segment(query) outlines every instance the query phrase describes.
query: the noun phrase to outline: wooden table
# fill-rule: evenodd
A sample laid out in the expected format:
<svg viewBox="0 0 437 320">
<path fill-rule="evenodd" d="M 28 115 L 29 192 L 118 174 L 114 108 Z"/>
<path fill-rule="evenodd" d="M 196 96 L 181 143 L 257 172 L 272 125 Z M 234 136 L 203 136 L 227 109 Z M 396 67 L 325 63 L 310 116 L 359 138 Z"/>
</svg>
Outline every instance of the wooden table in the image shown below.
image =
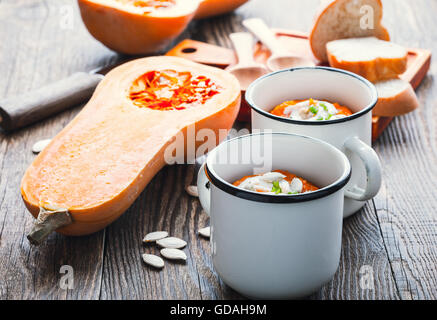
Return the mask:
<svg viewBox="0 0 437 320">
<path fill-rule="evenodd" d="M 55 136 L 79 111 L 79 107 L 9 135 L 0 131 L 0 299 L 238 299 L 242 297 L 225 285 L 214 271 L 210 255 L 209 242 L 197 236 L 197 229 L 208 225 L 208 218 L 202 211 L 198 200 L 187 195 L 184 186 L 195 183 L 197 167 L 193 165 L 180 165 L 163 168 L 129 210 L 117 221 L 101 232 L 86 237 L 68 238 L 55 234 L 41 247 L 31 247 L 25 236 L 33 220 L 23 205 L 19 190 L 22 174 L 35 157 L 30 150 L 35 141 Z M 418 111 L 394 120 L 375 146 L 384 166 L 383 189 L 360 213 L 345 221 L 340 266 L 333 280 L 310 298 L 319 299 L 437 299 L 437 83 L 437 68 L 435 63 L 417 92 L 422 106 Z M 65 77 L 76 71 L 89 70 L 116 61 L 118 56 L 93 39 L 83 26 L 75 1 L 63 0 L 0 0 L 0 71 L 0 96 L 11 96 Z M 263 17 L 271 26 L 306 31 L 310 26 L 318 0 L 253 0 L 233 14 L 192 24 L 179 40 L 188 37 L 230 47 L 228 34 L 242 29 L 241 20 L 247 17 Z M 385 22 L 395 41 L 406 46 L 428 48 L 437 52 L 437 27 L 437 0 L 385 0 Z M 144 246 L 141 241 L 145 233 L 163 229 L 188 241 L 188 260 L 186 264 L 167 264 L 163 271 L 155 271 L 142 262 L 141 253 L 156 252 L 156 248 Z M 74 270 L 74 290 L 60 289 L 61 265 L 71 265 Z M 371 286 L 365 286 L 369 279 Z"/>
</svg>

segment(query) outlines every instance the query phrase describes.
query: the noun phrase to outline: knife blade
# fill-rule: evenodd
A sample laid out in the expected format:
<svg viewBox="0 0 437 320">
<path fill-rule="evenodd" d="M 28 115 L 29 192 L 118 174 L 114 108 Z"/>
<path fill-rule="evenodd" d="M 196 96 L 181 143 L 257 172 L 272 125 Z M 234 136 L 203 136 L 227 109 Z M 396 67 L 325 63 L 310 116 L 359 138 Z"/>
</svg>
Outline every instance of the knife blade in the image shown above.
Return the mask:
<svg viewBox="0 0 437 320">
<path fill-rule="evenodd" d="M 86 72 L 77 72 L 66 78 L 31 91 L 15 96 L 0 100 L 0 127 L 5 131 L 9 132 L 31 124 L 84 102 L 90 98 L 97 86 L 107 73 L 114 68 L 137 57 L 123 57 L 112 64 L 108 65 Z"/>
</svg>

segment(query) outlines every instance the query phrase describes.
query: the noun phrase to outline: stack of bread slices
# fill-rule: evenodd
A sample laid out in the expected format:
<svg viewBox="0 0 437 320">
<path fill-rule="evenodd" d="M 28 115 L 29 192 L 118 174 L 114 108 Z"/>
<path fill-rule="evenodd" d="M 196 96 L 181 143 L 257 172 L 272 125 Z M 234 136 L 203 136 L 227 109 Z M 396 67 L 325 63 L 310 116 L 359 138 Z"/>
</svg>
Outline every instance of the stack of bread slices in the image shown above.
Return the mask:
<svg viewBox="0 0 437 320">
<path fill-rule="evenodd" d="M 398 77 L 407 70 L 408 51 L 402 46 L 389 42 L 390 38 L 387 29 L 381 24 L 382 16 L 382 4 L 380 0 L 334 0 L 325 2 L 316 18 L 315 23 L 310 35 L 310 44 L 315 57 L 324 62 L 329 62 L 330 66 L 350 71 L 360 75 L 374 83 L 377 89 L 379 98 L 378 103 L 373 112 L 374 116 L 382 116 L 391 117 L 401 115 L 415 110 L 419 105 L 417 97 L 411 85 Z"/>
</svg>

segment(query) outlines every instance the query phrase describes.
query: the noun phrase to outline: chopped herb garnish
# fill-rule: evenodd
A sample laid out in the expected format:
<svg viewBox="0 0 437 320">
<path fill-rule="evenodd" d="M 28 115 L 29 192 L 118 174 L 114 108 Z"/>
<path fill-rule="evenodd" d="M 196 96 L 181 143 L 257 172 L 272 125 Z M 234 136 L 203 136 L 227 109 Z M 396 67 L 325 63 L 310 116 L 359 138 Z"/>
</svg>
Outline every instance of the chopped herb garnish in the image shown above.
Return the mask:
<svg viewBox="0 0 437 320">
<path fill-rule="evenodd" d="M 317 121 L 321 121 L 325 119 L 324 118 L 320 116 L 317 120 Z"/>
<path fill-rule="evenodd" d="M 272 192 L 273 192 L 277 194 L 282 193 L 282 191 L 279 185 L 279 183 L 280 182 L 276 181 L 272 183 L 274 184 L 273 185 Z"/>
<path fill-rule="evenodd" d="M 320 103 L 320 105 L 325 109 L 323 110 L 328 111 L 328 107 L 323 103 Z"/>
<path fill-rule="evenodd" d="M 300 193 L 298 192 L 290 192 L 287 194 L 292 195 L 296 195 Z"/>
<path fill-rule="evenodd" d="M 312 105 L 309 109 L 313 114 L 317 114 L 318 113 L 318 109 L 317 109 L 313 106 Z"/>
<path fill-rule="evenodd" d="M 330 120 L 333 115 L 332 114 L 328 114 L 330 115 L 326 118 L 326 120 Z"/>
</svg>

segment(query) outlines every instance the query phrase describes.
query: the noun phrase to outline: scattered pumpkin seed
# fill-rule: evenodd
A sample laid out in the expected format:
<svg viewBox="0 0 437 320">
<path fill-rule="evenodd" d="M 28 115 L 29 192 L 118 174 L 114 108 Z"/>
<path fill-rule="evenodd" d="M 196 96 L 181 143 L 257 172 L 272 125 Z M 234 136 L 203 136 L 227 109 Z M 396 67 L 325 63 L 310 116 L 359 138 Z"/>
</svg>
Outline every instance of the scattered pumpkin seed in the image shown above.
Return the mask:
<svg viewBox="0 0 437 320">
<path fill-rule="evenodd" d="M 40 153 L 51 141 L 51 139 L 45 139 L 43 140 L 38 141 L 33 145 L 32 150 L 32 152 L 36 154 Z"/>
<path fill-rule="evenodd" d="M 201 229 L 197 232 L 202 236 L 208 238 L 210 238 L 211 234 L 210 227 L 206 227 Z"/>
<path fill-rule="evenodd" d="M 155 231 L 157 232 L 148 233 L 143 240 L 143 242 L 149 243 L 150 242 L 154 242 L 161 239 L 168 237 L 168 232 L 164 231 Z"/>
<path fill-rule="evenodd" d="M 142 257 L 145 263 L 156 268 L 160 268 L 160 269 L 164 267 L 164 260 L 160 257 L 155 255 L 149 254 L 143 254 Z"/>
<path fill-rule="evenodd" d="M 199 197 L 198 190 L 197 186 L 191 185 L 190 185 L 185 188 L 185 189 L 188 194 L 193 197 Z"/>
<path fill-rule="evenodd" d="M 186 261 L 187 259 L 186 253 L 181 250 L 172 248 L 165 248 L 160 251 L 161 255 L 168 259 L 173 260 L 182 260 Z"/>
<path fill-rule="evenodd" d="M 183 240 L 175 237 L 170 237 L 162 239 L 161 239 L 155 242 L 158 244 L 158 245 L 164 248 L 167 248 L 180 249 L 186 246 L 187 244 L 188 243 Z"/>
</svg>

